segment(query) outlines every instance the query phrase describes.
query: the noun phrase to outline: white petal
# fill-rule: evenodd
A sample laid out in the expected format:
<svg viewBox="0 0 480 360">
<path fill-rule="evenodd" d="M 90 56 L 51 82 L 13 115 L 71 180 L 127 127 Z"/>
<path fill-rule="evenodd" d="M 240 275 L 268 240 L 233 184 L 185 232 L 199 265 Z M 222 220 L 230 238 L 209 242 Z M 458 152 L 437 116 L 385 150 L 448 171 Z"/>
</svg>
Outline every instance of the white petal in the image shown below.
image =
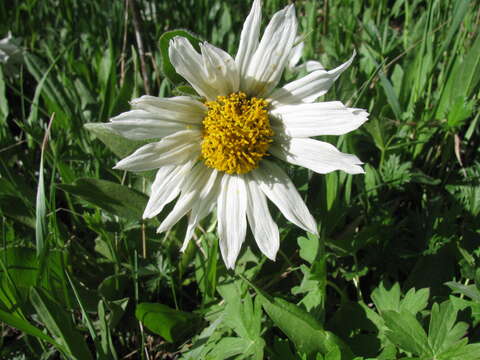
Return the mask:
<svg viewBox="0 0 480 360">
<path fill-rule="evenodd" d="M 238 91 L 239 87 L 239 73 L 235 61 L 228 53 L 206 42 L 200 45 L 202 54 L 207 77 L 212 87 L 214 87 L 218 92 L 217 96 L 225 96 Z"/>
<path fill-rule="evenodd" d="M 182 253 L 186 249 L 195 229 L 203 218 L 214 210 L 220 189 L 221 177 L 216 171 L 213 171 L 211 176 L 205 187 L 201 191 L 198 198 L 194 203 L 189 215 L 187 228 L 183 244 L 180 250 Z"/>
<path fill-rule="evenodd" d="M 242 87 L 244 86 L 243 82 L 243 78 L 246 73 L 252 57 L 258 46 L 261 21 L 261 0 L 254 0 L 251 11 L 246 19 L 241 32 L 239 47 L 235 58 L 242 80 Z"/>
<path fill-rule="evenodd" d="M 293 5 L 290 5 L 285 8 L 274 15 L 269 23 L 259 44 L 249 64 L 245 77 L 245 87 L 241 89 L 249 95 L 262 96 L 268 93 L 278 82 L 289 59 L 290 51 L 294 43 L 297 31 L 297 22 Z"/>
<path fill-rule="evenodd" d="M 162 115 L 141 110 L 132 110 L 121 114 L 114 118 L 112 118 L 110 123 L 105 124 L 105 126 L 112 129 L 125 138 L 136 140 L 141 140 L 166 137 L 176 132 L 189 129 L 201 129 L 200 123 L 193 125 L 183 122 L 166 120 Z"/>
<path fill-rule="evenodd" d="M 291 222 L 303 229 L 317 235 L 317 228 L 316 223 L 298 192 L 286 173 L 276 164 L 267 160 L 262 160 L 261 165 L 251 173 L 262 191 L 279 209 L 285 217 Z"/>
<path fill-rule="evenodd" d="M 227 268 L 233 269 L 242 245 L 245 239 L 247 222 L 246 217 L 247 198 L 245 182 L 242 176 L 238 175 L 230 175 L 224 174 L 222 181 L 221 188 L 217 203 L 218 229 L 220 248 L 222 256 Z"/>
<path fill-rule="evenodd" d="M 368 113 L 361 109 L 349 108 L 337 101 L 331 102 L 322 102 L 316 103 L 280 106 L 271 111 L 272 117 L 272 125 L 276 133 L 282 132 L 291 137 L 310 137 L 322 135 L 341 135 L 356 129 L 364 123 L 368 118 Z"/>
<path fill-rule="evenodd" d="M 321 70 L 316 70 L 300 79 L 289 83 L 282 87 L 274 91 L 271 95 L 269 99 L 273 107 L 283 104 L 296 104 L 304 102 L 309 103 L 314 101 L 319 97 L 325 94 L 333 84 L 336 79 L 350 66 L 355 56 L 355 51 L 353 56 L 345 63 L 334 69 L 329 71 Z"/>
<path fill-rule="evenodd" d="M 265 195 L 260 189 L 254 178 L 247 175 L 246 180 L 248 196 L 247 215 L 248 222 L 258 246 L 265 255 L 272 260 L 275 260 L 276 255 L 279 248 L 279 232 L 277 224 L 273 220 L 269 211 Z"/>
<path fill-rule="evenodd" d="M 146 95 L 142 96 L 142 97 L 135 99 L 130 102 L 132 109 L 143 110 L 148 112 L 154 114 L 156 118 L 164 120 L 176 121 L 193 125 L 201 123 L 207 111 L 207 107 L 201 102 L 189 96 L 180 96 L 168 98 L 162 98 Z"/>
<path fill-rule="evenodd" d="M 328 143 L 308 138 L 299 138 L 281 139 L 277 138 L 275 142 L 269 149 L 270 153 L 279 158 L 292 164 L 301 166 L 322 174 L 328 173 L 337 170 L 342 170 L 351 174 L 355 174 L 364 173 L 364 170 L 359 165 L 363 163 L 354 155 L 340 152 L 336 147 Z"/>
<path fill-rule="evenodd" d="M 319 62 L 318 61 L 310 60 L 304 63 L 305 68 L 307 72 L 311 72 L 317 70 L 325 70 L 324 66 Z"/>
<path fill-rule="evenodd" d="M 201 131 L 195 130 L 184 130 L 163 138 L 161 141 L 148 144 L 141 147 L 128 157 L 121 160 L 114 168 L 133 171 L 144 171 L 159 168 L 164 165 L 178 164 L 182 164 L 190 160 L 198 158 L 200 151 Z"/>
<path fill-rule="evenodd" d="M 169 52 L 171 61 L 176 71 L 186 79 L 199 94 L 205 97 L 209 100 L 215 100 L 217 96 L 228 95 L 233 92 L 237 92 L 239 85 L 239 74 L 236 63 L 230 55 L 222 50 L 217 48 L 206 42 L 200 44 L 202 54 L 197 53 L 191 44 L 186 38 L 177 36 L 170 41 Z"/>
<path fill-rule="evenodd" d="M 295 40 L 296 43 L 299 43 L 293 47 L 290 52 L 288 64 L 287 68 L 290 70 L 294 70 L 299 62 L 303 52 L 304 46 L 304 42 L 299 40 L 301 40 L 301 36 L 297 36 Z"/>
<path fill-rule="evenodd" d="M 215 89 L 211 87 L 207 80 L 202 57 L 193 47 L 191 43 L 184 37 L 177 36 L 170 40 L 169 49 L 169 54 L 170 60 L 176 71 L 188 81 L 191 85 L 200 95 L 205 97 L 210 100 L 214 100 L 217 95 Z"/>
<path fill-rule="evenodd" d="M 151 188 L 151 194 L 143 215 L 144 219 L 153 217 L 159 214 L 163 210 L 164 206 L 176 198 L 180 192 L 182 184 L 188 177 L 190 171 L 194 164 L 194 160 L 191 160 L 182 165 L 168 165 L 160 168 L 157 173 Z"/>
<path fill-rule="evenodd" d="M 202 162 L 196 164 L 183 184 L 181 194 L 172 210 L 158 227 L 157 232 L 163 232 L 168 230 L 180 220 L 185 215 L 191 210 L 195 202 L 199 200 L 199 197 L 202 192 L 207 186 L 209 182 L 213 183 L 216 176 L 215 171 L 205 166 Z"/>
</svg>

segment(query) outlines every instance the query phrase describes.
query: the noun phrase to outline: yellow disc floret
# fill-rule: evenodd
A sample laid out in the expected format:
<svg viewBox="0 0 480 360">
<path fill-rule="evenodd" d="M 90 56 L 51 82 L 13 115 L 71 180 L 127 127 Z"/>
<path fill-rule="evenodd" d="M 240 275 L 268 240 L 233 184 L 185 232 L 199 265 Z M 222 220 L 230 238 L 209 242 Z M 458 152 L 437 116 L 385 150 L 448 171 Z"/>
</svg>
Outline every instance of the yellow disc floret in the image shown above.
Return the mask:
<svg viewBox="0 0 480 360">
<path fill-rule="evenodd" d="M 243 91 L 226 96 L 218 96 L 216 101 L 205 102 L 209 112 L 203 121 L 203 139 L 201 149 L 202 157 L 206 166 L 231 174 L 242 174 L 247 173 L 256 168 L 262 158 L 266 155 L 274 134 L 270 125 L 267 108 L 269 103 L 264 99 L 248 97 Z"/>
</svg>

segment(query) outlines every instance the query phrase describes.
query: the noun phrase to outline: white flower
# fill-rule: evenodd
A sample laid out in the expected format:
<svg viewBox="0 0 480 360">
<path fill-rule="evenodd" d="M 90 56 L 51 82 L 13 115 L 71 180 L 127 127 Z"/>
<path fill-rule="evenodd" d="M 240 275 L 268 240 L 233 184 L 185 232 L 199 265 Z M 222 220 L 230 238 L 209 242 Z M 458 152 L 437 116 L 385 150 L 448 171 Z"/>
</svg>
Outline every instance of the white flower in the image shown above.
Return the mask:
<svg viewBox="0 0 480 360">
<path fill-rule="evenodd" d="M 248 223 L 260 249 L 268 258 L 274 260 L 279 248 L 279 231 L 269 212 L 267 198 L 274 203 L 288 220 L 308 232 L 317 233 L 316 223 L 290 179 L 274 160 L 276 158 L 323 174 L 338 170 L 353 174 L 363 173 L 362 163 L 356 156 L 340 152 L 333 145 L 310 138 L 319 135 L 342 135 L 357 128 L 366 121 L 368 115 L 364 110 L 349 108 L 338 101 L 315 103 L 316 99 L 325 94 L 339 76 L 351 63 L 353 59 L 328 72 L 320 66 L 301 79 L 276 88 L 284 69 L 291 60 L 297 32 L 297 22 L 293 5 L 288 6 L 274 15 L 260 40 L 261 0 L 255 0 L 251 11 L 244 24 L 236 58 L 206 42 L 200 44 L 201 53 L 197 52 L 188 40 L 182 37 L 172 39 L 169 49 L 170 59 L 177 72 L 185 78 L 198 93 L 202 100 L 187 96 L 167 98 L 143 96 L 131 102 L 133 109 L 112 119 L 109 126 L 124 137 L 137 140 L 162 139 L 143 146 L 117 164 L 115 168 L 133 171 L 159 169 L 151 189 L 151 195 L 143 216 L 150 219 L 160 213 L 166 204 L 178 198 L 174 207 L 158 228 L 158 232 L 167 231 L 184 216 L 188 214 L 188 226 L 182 250 L 186 248 L 198 223 L 216 208 L 221 253 L 227 268 L 233 268 L 245 237 Z"/>
</svg>

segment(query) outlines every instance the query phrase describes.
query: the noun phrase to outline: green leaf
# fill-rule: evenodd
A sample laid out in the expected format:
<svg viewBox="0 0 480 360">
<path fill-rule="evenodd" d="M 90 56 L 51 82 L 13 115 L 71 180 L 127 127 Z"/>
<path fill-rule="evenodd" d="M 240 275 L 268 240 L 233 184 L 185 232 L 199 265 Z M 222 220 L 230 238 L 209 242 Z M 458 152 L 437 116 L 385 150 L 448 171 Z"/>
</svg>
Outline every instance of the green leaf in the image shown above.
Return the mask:
<svg viewBox="0 0 480 360">
<path fill-rule="evenodd" d="M 66 354 L 67 351 L 65 347 L 57 342 L 52 338 L 44 333 L 38 328 L 29 323 L 28 321 L 19 317 L 13 315 L 0 309 L 0 320 L 6 324 L 29 335 L 33 336 L 37 338 L 45 341 L 51 344 Z"/>
<path fill-rule="evenodd" d="M 29 207 L 27 207 L 23 201 L 19 200 L 18 196 L 2 194 L 0 196 L 0 208 L 4 215 L 9 217 L 13 219 L 19 223 L 29 227 L 35 230 L 35 223 L 36 219 Z"/>
<path fill-rule="evenodd" d="M 273 321 L 288 337 L 295 344 L 298 351 L 307 354 L 314 354 L 318 352 L 326 354 L 338 347 L 342 353 L 342 360 L 349 359 L 353 357 L 350 350 L 345 343 L 329 331 L 325 331 L 319 323 L 309 314 L 297 306 L 286 301 L 280 298 L 275 298 L 271 301 L 261 294 L 262 298 L 262 305 L 267 314 Z"/>
<path fill-rule="evenodd" d="M 447 121 L 446 125 L 447 129 L 454 131 L 458 131 L 464 124 L 466 119 L 470 118 L 475 108 L 475 100 L 468 101 L 466 97 L 460 96 L 452 100 L 452 104 L 449 109 L 447 116 Z"/>
<path fill-rule="evenodd" d="M 202 244 L 206 243 L 212 245 L 206 245 L 205 249 L 207 253 L 206 259 L 201 253 L 197 253 L 195 261 L 196 265 L 195 270 L 195 275 L 198 286 L 204 297 L 204 301 L 214 299 L 217 285 L 218 255 L 218 241 L 215 234 L 211 233 L 206 233 L 199 239 Z M 192 243 L 182 258 L 182 264 L 184 259 L 187 261 L 191 256 L 191 249 L 196 248 Z M 187 267 L 189 263 L 185 263 L 184 266 Z"/>
<path fill-rule="evenodd" d="M 402 112 L 398 98 L 398 97 L 391 83 L 385 75 L 384 71 L 380 71 L 379 74 L 380 79 L 380 83 L 384 90 L 388 102 L 391 107 L 396 118 L 396 119 L 400 120 L 402 116 Z"/>
<path fill-rule="evenodd" d="M 37 314 L 51 334 L 61 343 L 65 346 L 68 356 L 79 360 L 84 360 L 93 359 L 83 337 L 75 328 L 70 316 L 65 312 L 63 308 L 46 294 L 42 289 L 33 287 L 30 292 L 31 301 L 36 310 Z"/>
<path fill-rule="evenodd" d="M 322 290 L 324 286 L 322 277 L 320 273 L 314 273 L 311 269 L 306 266 L 302 264 L 300 268 L 303 274 L 303 278 L 301 284 L 298 286 L 292 287 L 291 292 L 295 295 L 301 294 L 305 294 L 300 303 L 304 305 L 306 310 L 311 313 L 313 309 L 320 308 L 324 301 L 324 295 Z"/>
<path fill-rule="evenodd" d="M 98 311 L 100 334 L 100 345 L 102 348 L 102 354 L 108 354 L 108 357 L 105 356 L 106 359 L 118 359 L 114 344 L 113 343 L 112 336 L 110 328 L 108 324 L 105 308 L 104 300 L 100 300 L 98 304 Z"/>
<path fill-rule="evenodd" d="M 82 199 L 95 206 L 97 206 L 113 214 L 127 219 L 136 220 L 140 220 L 142 216 L 145 207 L 148 200 L 147 196 L 137 191 L 113 182 L 91 178 L 80 178 L 72 185 L 64 184 L 58 185 L 59 188 Z"/>
<path fill-rule="evenodd" d="M 416 315 L 419 312 L 427 307 L 430 293 L 428 288 L 417 290 L 416 292 L 414 288 L 410 289 L 402 300 L 400 306 L 400 311 L 405 310 L 409 311 L 412 315 Z"/>
<path fill-rule="evenodd" d="M 382 312 L 382 316 L 388 329 L 386 333 L 387 337 L 400 348 L 413 354 L 422 356 L 427 355 L 431 356 L 433 353 L 428 342 L 427 336 L 421 325 L 411 313 L 407 311 L 398 312 L 396 311 L 388 310 Z"/>
<path fill-rule="evenodd" d="M 466 285 L 453 281 L 452 281 L 444 283 L 455 293 L 464 295 L 478 302 L 480 302 L 480 290 L 474 285 Z"/>
<path fill-rule="evenodd" d="M 78 304 L 80 308 L 82 314 L 82 318 L 90 334 L 90 335 L 96 346 L 97 354 L 97 360 L 107 360 L 112 357 L 107 357 L 103 350 L 103 349 L 99 343 L 97 334 L 94 328 L 93 324 L 88 315 L 85 309 L 84 302 L 81 297 L 78 290 L 68 272 L 65 272 Z"/>
<path fill-rule="evenodd" d="M 166 32 L 160 37 L 159 44 L 160 51 L 162 59 L 162 69 L 165 76 L 171 81 L 175 84 L 185 81 L 175 70 L 170 60 L 169 55 L 169 46 L 170 40 L 177 36 L 186 37 L 198 52 L 199 46 L 200 40 L 191 33 L 184 30 L 174 30 Z"/>
<path fill-rule="evenodd" d="M 439 360 L 480 360 L 480 343 L 472 344 L 464 344 L 464 343 L 459 346 L 452 349 L 449 349 L 443 353 L 438 356 Z M 465 338 L 465 343 L 467 340 Z"/>
<path fill-rule="evenodd" d="M 428 338 L 431 346 L 434 352 L 437 353 L 444 348 L 444 343 L 455 322 L 457 314 L 457 312 L 450 301 L 446 301 L 439 305 L 436 303 L 432 306 Z"/>
<path fill-rule="evenodd" d="M 37 256 L 42 259 L 47 249 L 47 244 L 45 243 L 46 237 L 46 203 L 44 181 L 44 149 L 42 148 L 40 159 L 40 163 L 38 183 L 37 189 L 36 204 L 36 215 L 35 230 L 36 246 Z"/>
<path fill-rule="evenodd" d="M 480 34 L 478 34 L 475 41 L 473 45 L 469 50 L 467 55 L 462 65 L 462 70 L 459 75 L 460 75 L 457 81 L 455 89 L 458 91 L 458 94 L 462 94 L 468 97 L 473 95 L 471 92 L 475 89 L 480 79 Z"/>
<path fill-rule="evenodd" d="M 382 282 L 376 289 L 374 289 L 371 295 L 373 301 L 376 307 L 380 313 L 389 310 L 399 311 L 400 307 L 400 300 L 401 292 L 399 284 L 395 283 L 388 291 Z"/>
<path fill-rule="evenodd" d="M 62 264 L 66 259 L 64 258 L 65 254 L 59 251 L 53 250 L 49 252 L 45 260 L 44 276 L 40 278 L 40 270 L 39 272 L 40 263 L 37 257 L 34 249 L 21 247 L 10 247 L 12 248 L 0 249 L 0 260 L 4 265 L 8 275 L 1 268 L 0 275 L 0 288 L 4 290 L 8 288 L 9 278 L 15 289 L 16 298 L 10 298 L 15 304 L 20 305 L 28 299 L 29 293 L 29 288 L 36 285 L 42 287 L 50 292 L 58 294 L 57 298 L 67 304 L 69 303 L 70 299 L 63 296 L 66 292 L 64 279 L 62 273 Z M 0 291 L 0 301 L 7 301 L 3 297 L 1 290 Z"/>
<path fill-rule="evenodd" d="M 230 292 L 229 296 L 224 296 L 226 303 L 225 315 L 224 320 L 224 324 L 233 329 L 235 333 L 246 341 L 246 345 L 243 351 L 245 357 L 252 358 L 260 360 L 264 358 L 264 350 L 265 343 L 261 336 L 261 327 L 262 319 L 261 302 L 258 297 L 253 301 L 248 292 L 242 297 L 235 285 L 231 283 L 231 286 L 227 285 L 219 290 L 223 296 L 227 290 Z"/>
<path fill-rule="evenodd" d="M 115 274 L 104 278 L 98 287 L 98 292 L 100 295 L 108 300 L 117 300 L 123 297 L 124 290 L 129 282 L 129 278 L 123 274 Z"/>
<path fill-rule="evenodd" d="M 384 151 L 386 147 L 386 143 L 384 131 L 384 127 L 380 125 L 380 123 L 378 119 L 374 118 L 370 120 L 363 126 L 366 131 L 371 135 L 373 140 L 375 144 L 379 150 Z"/>
<path fill-rule="evenodd" d="M 107 126 L 103 123 L 88 123 L 83 126 L 92 133 L 96 137 L 101 141 L 116 155 L 121 158 L 125 157 L 130 154 L 138 148 L 147 142 L 137 141 L 126 139 Z"/>
<path fill-rule="evenodd" d="M 195 330 L 195 325 L 200 320 L 197 316 L 191 313 L 181 311 L 173 309 L 165 305 L 157 303 L 141 303 L 136 306 L 135 314 L 136 318 L 150 330 L 155 333 L 162 336 L 167 342 L 175 342 L 183 339 L 186 335 Z"/>
<path fill-rule="evenodd" d="M 297 239 L 297 242 L 300 248 L 300 257 L 311 264 L 313 263 L 317 256 L 319 250 L 320 240 L 315 236 L 309 233 L 307 233 L 308 238 L 302 236 Z"/>
<path fill-rule="evenodd" d="M 38 125 L 38 112 L 40 96 L 45 88 L 47 94 L 51 96 L 53 95 L 49 89 L 49 84 L 47 80 L 50 73 L 60 58 L 59 55 L 49 66 L 45 71 L 40 70 L 42 75 L 41 78 L 37 78 L 38 84 L 35 90 L 34 98 L 31 107 L 27 122 L 32 125 Z M 28 55 L 26 58 L 26 62 L 27 66 L 33 75 L 35 76 L 39 70 L 35 68 L 41 67 L 40 60 L 33 55 Z M 39 76 L 40 74 L 36 75 Z"/>
<path fill-rule="evenodd" d="M 243 338 L 231 337 L 225 337 L 218 342 L 215 346 L 211 352 L 209 352 L 206 359 L 209 360 L 217 360 L 230 359 L 235 356 L 245 353 L 245 349 L 249 347 L 250 343 L 249 341 Z M 244 358 L 243 356 L 239 358 Z M 256 359 L 255 357 L 251 359 Z"/>
<path fill-rule="evenodd" d="M 5 86 L 5 82 L 4 77 L 3 70 L 0 66 L 0 124 L 3 126 L 1 127 L 5 126 L 7 117 L 9 113 L 9 110 L 8 101 L 6 97 Z"/>
<path fill-rule="evenodd" d="M 335 348 L 333 349 L 325 355 L 324 359 L 327 360 L 341 360 L 342 358 L 341 353 L 339 348 Z"/>
<path fill-rule="evenodd" d="M 475 280 L 474 278 L 476 288 L 479 292 L 480 294 L 480 268 L 477 268 L 475 274 Z"/>
</svg>

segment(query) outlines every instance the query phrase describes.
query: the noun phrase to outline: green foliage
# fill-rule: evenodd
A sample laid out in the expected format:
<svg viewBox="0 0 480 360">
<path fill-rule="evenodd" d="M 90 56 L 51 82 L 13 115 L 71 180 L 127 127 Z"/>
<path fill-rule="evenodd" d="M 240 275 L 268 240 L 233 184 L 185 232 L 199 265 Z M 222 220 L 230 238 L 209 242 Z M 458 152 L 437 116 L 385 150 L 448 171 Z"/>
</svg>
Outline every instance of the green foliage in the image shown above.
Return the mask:
<svg viewBox="0 0 480 360">
<path fill-rule="evenodd" d="M 149 329 L 155 333 L 160 335 L 167 341 L 171 342 L 178 341 L 184 338 L 185 333 L 193 332 L 195 321 L 199 321 L 193 314 L 172 309 L 162 304 L 154 303 L 141 303 L 136 306 L 135 314 L 136 318 L 141 322 Z"/>
<path fill-rule="evenodd" d="M 199 50 L 199 46 L 200 40 L 188 32 L 183 30 L 175 30 L 173 31 L 166 32 L 159 38 L 159 47 L 162 60 L 162 68 L 164 76 L 169 79 L 173 83 L 186 82 L 175 70 L 173 66 L 170 61 L 168 50 L 170 41 L 171 40 L 176 37 L 183 37 L 189 40 L 196 49 Z"/>
<path fill-rule="evenodd" d="M 179 253 L 187 225 L 183 220 L 165 235 L 154 231 L 172 207 L 168 206 L 157 218 L 145 221 L 142 216 L 153 179 L 152 173 L 127 173 L 112 169 L 114 164 L 144 143 L 126 140 L 102 124 L 130 107 L 127 101 L 144 94 L 148 82 L 151 95 L 169 97 L 194 91 L 174 70 L 168 57 L 168 43 L 175 35 L 186 36 L 195 47 L 203 39 L 235 55 L 242 25 L 252 1 L 217 0 L 135 1 L 144 51 L 139 51 L 132 13 L 124 1 L 70 0 L 52 6 L 47 1 L 0 1 L 0 39 L 10 30 L 22 48 L 21 62 L 0 66 L 0 316 L 1 327 L 0 358 L 11 359 L 197 359 L 364 360 L 371 359 L 474 360 L 480 358 L 480 175 L 479 154 L 480 27 L 477 0 L 294 1 L 305 46 L 301 61 L 318 60 L 329 70 L 346 60 L 355 48 L 358 57 L 322 100 L 339 100 L 350 106 L 367 109 L 371 118 L 361 129 L 341 137 L 323 137 L 344 152 L 355 153 L 364 163 L 365 175 L 352 176 L 339 172 L 319 176 L 299 168 L 286 168 L 320 226 L 320 236 L 307 235 L 286 221 L 273 206 L 270 211 L 280 228 L 281 246 L 275 263 L 262 256 L 249 233 L 234 271 L 227 271 L 220 258 L 215 215 L 203 219 L 185 253 Z M 264 27 L 268 18 L 292 0 L 263 0 Z M 54 112 L 48 146 L 41 145 Z M 302 76 L 289 70 L 282 82 Z"/>
</svg>

